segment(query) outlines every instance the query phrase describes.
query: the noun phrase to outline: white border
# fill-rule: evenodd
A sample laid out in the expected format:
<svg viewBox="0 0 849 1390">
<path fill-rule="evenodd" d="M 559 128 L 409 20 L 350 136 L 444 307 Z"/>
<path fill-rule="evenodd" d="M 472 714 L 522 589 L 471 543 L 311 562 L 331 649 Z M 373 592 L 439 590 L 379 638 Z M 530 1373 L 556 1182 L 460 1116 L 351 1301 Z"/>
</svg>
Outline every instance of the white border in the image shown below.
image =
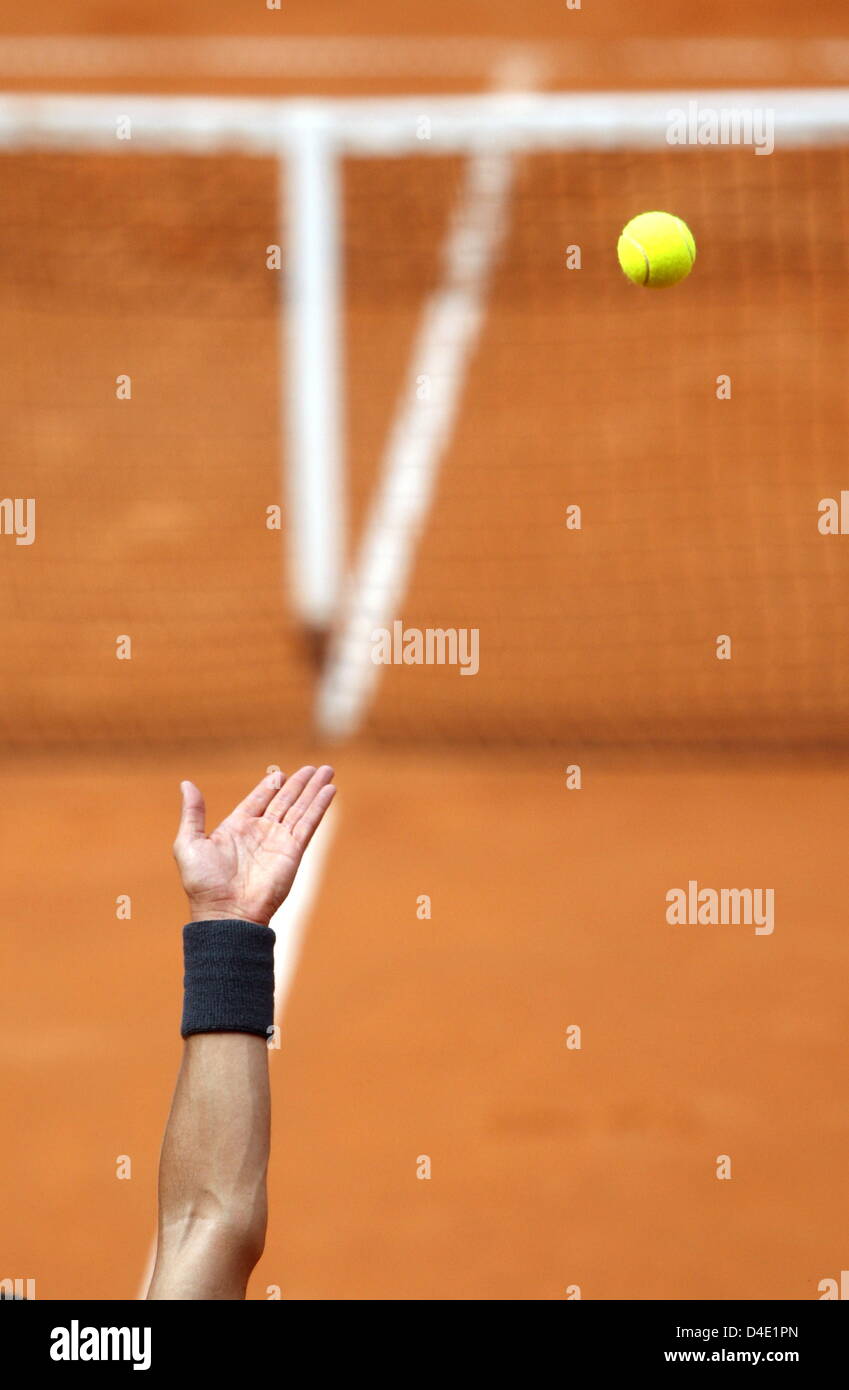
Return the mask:
<svg viewBox="0 0 849 1390">
<path fill-rule="evenodd" d="M 849 87 L 781 89 L 692 89 L 642 93 L 514 94 L 499 93 L 465 97 L 423 96 L 413 98 L 311 99 L 0 94 L 0 149 L 37 149 L 72 152 L 95 150 L 127 155 L 137 151 L 212 154 L 234 151 L 266 157 L 289 152 L 303 137 L 304 129 L 320 124 L 333 151 L 340 156 L 470 153 L 480 150 L 521 151 L 548 149 L 660 148 L 668 144 L 669 110 L 686 107 L 691 100 L 710 108 L 766 108 L 774 113 L 777 148 L 844 143 L 849 133 Z M 131 121 L 132 139 L 119 140 L 115 131 L 120 117 Z M 427 117 L 429 135 L 422 137 L 422 117 Z M 690 147 L 674 146 L 684 158 Z"/>
</svg>

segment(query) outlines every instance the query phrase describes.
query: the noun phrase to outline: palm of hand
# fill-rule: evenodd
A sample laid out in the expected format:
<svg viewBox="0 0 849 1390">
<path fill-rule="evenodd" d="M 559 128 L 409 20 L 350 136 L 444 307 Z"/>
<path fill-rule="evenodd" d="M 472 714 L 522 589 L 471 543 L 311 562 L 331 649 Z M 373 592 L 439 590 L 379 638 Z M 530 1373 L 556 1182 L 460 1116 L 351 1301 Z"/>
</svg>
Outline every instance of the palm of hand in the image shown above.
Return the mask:
<svg viewBox="0 0 849 1390">
<path fill-rule="evenodd" d="M 241 908 L 239 915 L 266 924 L 290 890 L 303 852 L 287 827 L 278 822 L 234 812 L 207 838 L 190 842 L 180 860 L 184 885 L 196 910 L 207 916 L 217 911 L 233 916 L 235 904 Z"/>
<path fill-rule="evenodd" d="M 330 784 L 334 770 L 326 765 L 318 769 L 305 766 L 287 780 L 278 773 L 269 774 L 208 837 L 204 830 L 204 801 L 199 789 L 189 782 L 182 783 L 183 813 L 174 851 L 194 920 L 232 917 L 267 924 L 291 889 L 303 852 L 331 802 L 335 790 Z"/>
</svg>

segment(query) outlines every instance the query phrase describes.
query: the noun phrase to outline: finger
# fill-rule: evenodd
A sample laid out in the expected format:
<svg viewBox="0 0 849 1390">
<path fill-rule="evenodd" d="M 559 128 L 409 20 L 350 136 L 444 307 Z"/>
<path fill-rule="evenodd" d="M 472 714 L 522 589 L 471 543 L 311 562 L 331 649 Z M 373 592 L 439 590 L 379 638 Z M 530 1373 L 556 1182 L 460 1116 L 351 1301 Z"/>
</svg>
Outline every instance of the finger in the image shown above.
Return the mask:
<svg viewBox="0 0 849 1390">
<path fill-rule="evenodd" d="M 261 816 L 266 810 L 278 791 L 284 785 L 285 777 L 279 769 L 267 774 L 237 806 L 234 813 L 238 812 L 252 816 Z"/>
<path fill-rule="evenodd" d="M 295 825 L 292 835 L 302 850 L 306 848 L 333 799 L 336 793 L 337 787 L 327 784 L 321 788 Z"/>
<path fill-rule="evenodd" d="M 192 839 L 203 836 L 205 832 L 205 805 L 203 796 L 199 789 L 190 781 L 184 781 L 180 783 L 182 799 L 182 805 L 181 818 L 177 838 Z"/>
<path fill-rule="evenodd" d="M 321 789 L 330 783 L 334 775 L 334 771 L 332 767 L 324 765 L 315 771 L 297 798 L 282 817 L 282 824 L 291 832 L 314 800 Z"/>
<path fill-rule="evenodd" d="M 297 799 L 316 771 L 315 767 L 310 765 L 301 768 L 290 776 L 281 789 L 273 798 L 268 805 L 264 813 L 269 818 L 280 820 Z"/>
</svg>

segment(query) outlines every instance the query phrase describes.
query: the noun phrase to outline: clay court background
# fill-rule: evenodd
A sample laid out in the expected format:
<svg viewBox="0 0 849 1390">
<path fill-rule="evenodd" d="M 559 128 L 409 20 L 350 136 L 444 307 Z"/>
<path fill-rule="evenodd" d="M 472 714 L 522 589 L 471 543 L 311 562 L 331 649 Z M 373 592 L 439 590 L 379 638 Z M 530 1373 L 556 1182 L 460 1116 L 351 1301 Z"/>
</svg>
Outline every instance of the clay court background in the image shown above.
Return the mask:
<svg viewBox="0 0 849 1390">
<path fill-rule="evenodd" d="M 473 681 L 439 668 L 391 668 L 357 740 L 329 747 L 310 728 L 316 669 L 285 595 L 281 534 L 265 529 L 265 507 L 280 502 L 277 289 L 263 252 L 277 237 L 275 169 L 263 159 L 17 154 L 0 157 L 0 330 L 4 497 L 38 497 L 38 542 L 0 545 L 5 922 L 0 1033 L 5 1137 L 0 1188 L 0 1277 L 36 1278 L 38 1297 L 134 1298 L 150 1253 L 158 1150 L 178 1061 L 181 898 L 170 857 L 180 777 L 192 776 L 221 815 L 268 764 L 328 758 L 337 767 L 336 827 L 272 1064 L 274 1116 L 269 1241 L 249 1294 L 290 1298 L 560 1298 L 576 1283 L 585 1298 L 810 1298 L 846 1265 L 845 832 L 849 603 L 844 540 L 816 533 L 816 503 L 845 487 L 849 151 L 624 153 L 522 156 L 483 328 L 402 615 L 410 626 L 478 626 L 483 665 Z M 352 160 L 346 170 L 345 260 L 352 557 L 424 300 L 439 278 L 441 241 L 463 172 L 459 160 Z M 841 37 L 838 6 L 748 5 L 746 38 L 776 41 L 747 51 L 692 49 L 693 78 L 662 44 L 689 36 L 677 6 L 564 7 L 459 6 L 449 32 L 532 45 L 541 87 L 845 82 L 809 40 Z M 422 56 L 403 77 L 359 71 L 205 80 L 191 68 L 137 76 L 22 72 L 3 39 L 5 90 L 348 92 L 485 90 L 498 64 L 476 50 L 449 76 Z M 612 252 L 623 221 L 649 205 L 671 206 L 697 230 L 699 273 L 671 298 L 639 297 L 621 279 Z M 667 927 L 664 893 L 688 880 L 775 888 L 777 930 Z M 222 4 L 205 11 L 206 34 L 341 34 L 338 6 L 241 16 Z M 447 37 L 429 12 L 358 6 L 358 34 Z M 129 34 L 192 34 L 194 12 L 124 9 Z M 711 38 L 735 38 L 737 6 L 713 6 Z M 46 9 L 44 34 L 83 33 L 68 11 Z M 718 632 L 734 634 L 734 660 L 718 664 L 712 647 Z M 564 270 L 567 244 L 583 246 L 581 274 Z M 729 372 L 734 397 L 719 405 L 711 383 Z M 115 400 L 118 373 L 132 374 L 133 402 Z M 115 638 L 132 635 L 133 661 L 115 661 Z M 562 516 L 577 501 L 585 529 L 568 533 Z M 716 1181 L 716 1155 L 732 1156 L 732 1182 Z M 566 790 L 565 767 L 578 762 L 584 789 Z M 115 1179 L 118 1155 L 132 1157 L 132 1181 Z M 416 1180 L 417 1155 L 432 1157 L 432 1180 Z M 418 895 L 432 895 L 432 920 L 416 919 Z M 654 65 L 632 45 L 662 39 Z M 581 1025 L 583 1050 L 566 1049 L 565 1030 Z M 131 921 L 115 918 L 121 894 L 132 897 Z"/>
</svg>

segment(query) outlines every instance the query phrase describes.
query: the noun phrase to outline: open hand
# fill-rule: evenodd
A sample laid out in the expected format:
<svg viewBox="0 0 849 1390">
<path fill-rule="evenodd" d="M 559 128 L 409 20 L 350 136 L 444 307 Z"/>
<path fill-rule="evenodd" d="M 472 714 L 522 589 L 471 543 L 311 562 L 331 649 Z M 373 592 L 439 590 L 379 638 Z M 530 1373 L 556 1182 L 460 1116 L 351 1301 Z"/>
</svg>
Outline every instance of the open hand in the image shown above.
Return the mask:
<svg viewBox="0 0 849 1390">
<path fill-rule="evenodd" d="M 194 920 L 237 918 L 266 925 L 290 891 L 304 851 L 335 794 L 333 768 L 305 766 L 286 779 L 280 771 L 268 774 L 208 837 L 205 832 L 205 806 L 202 792 L 190 781 L 181 782 L 182 816 L 173 849 Z"/>
</svg>

